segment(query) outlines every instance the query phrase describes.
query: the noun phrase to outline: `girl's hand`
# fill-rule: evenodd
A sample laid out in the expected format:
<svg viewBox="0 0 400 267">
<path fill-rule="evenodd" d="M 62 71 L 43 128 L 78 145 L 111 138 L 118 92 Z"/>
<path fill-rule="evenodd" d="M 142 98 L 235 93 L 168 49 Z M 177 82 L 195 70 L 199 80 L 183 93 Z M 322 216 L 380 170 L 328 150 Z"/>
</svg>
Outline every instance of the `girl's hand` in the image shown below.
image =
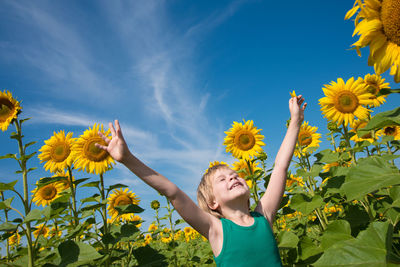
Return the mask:
<svg viewBox="0 0 400 267">
<path fill-rule="evenodd" d="M 298 96 L 292 97 L 289 101 L 289 108 L 291 116 L 291 121 L 297 122 L 300 125 L 304 119 L 304 111 L 307 105 L 307 103 L 303 103 L 305 104 L 301 107 L 302 103 L 304 102 L 304 98 L 302 98 L 302 94 Z"/>
<path fill-rule="evenodd" d="M 114 159 L 122 163 L 128 157 L 129 153 L 130 153 L 127 145 L 123 137 L 121 129 L 118 120 L 115 120 L 115 129 L 111 122 L 109 123 L 109 127 L 112 135 L 112 139 L 110 139 L 105 136 L 99 131 L 98 133 L 102 139 L 106 142 L 107 146 L 99 145 L 101 144 L 96 143 L 95 146 L 108 152 L 112 157 Z"/>
</svg>

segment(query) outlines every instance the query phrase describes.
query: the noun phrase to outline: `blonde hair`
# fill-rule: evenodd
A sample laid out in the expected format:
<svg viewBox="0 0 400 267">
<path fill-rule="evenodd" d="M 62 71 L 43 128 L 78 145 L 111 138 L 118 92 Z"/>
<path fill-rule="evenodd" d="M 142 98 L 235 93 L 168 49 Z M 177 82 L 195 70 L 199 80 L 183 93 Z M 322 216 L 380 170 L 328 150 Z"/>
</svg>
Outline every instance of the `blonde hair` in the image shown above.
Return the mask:
<svg viewBox="0 0 400 267">
<path fill-rule="evenodd" d="M 221 213 L 221 212 L 215 209 L 211 209 L 209 205 L 211 205 L 214 200 L 215 197 L 213 193 L 213 188 L 212 184 L 213 178 L 216 172 L 221 169 L 227 169 L 232 170 L 228 165 L 224 164 L 219 164 L 211 167 L 212 168 L 207 169 L 206 173 L 203 175 L 199 185 L 197 189 L 197 200 L 200 208 L 206 212 L 218 218 L 222 218 L 224 217 Z M 248 201 L 248 204 L 250 208 L 250 201 Z"/>
</svg>

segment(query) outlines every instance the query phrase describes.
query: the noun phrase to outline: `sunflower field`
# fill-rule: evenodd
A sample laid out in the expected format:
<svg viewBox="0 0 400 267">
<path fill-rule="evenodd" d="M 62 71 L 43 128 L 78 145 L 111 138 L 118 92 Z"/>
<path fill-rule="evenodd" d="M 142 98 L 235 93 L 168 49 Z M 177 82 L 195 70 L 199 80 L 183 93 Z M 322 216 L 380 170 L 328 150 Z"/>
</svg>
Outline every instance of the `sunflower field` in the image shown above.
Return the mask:
<svg viewBox="0 0 400 267">
<path fill-rule="evenodd" d="M 323 138 L 311 121 L 304 121 L 301 126 L 291 168 L 286 181 L 286 190 L 273 227 L 284 266 L 400 266 L 400 172 L 398 162 L 400 155 L 400 106 L 371 116 L 373 109 L 382 106 L 391 94 L 400 93 L 400 89 L 392 89 L 381 75 L 387 71 L 394 77 L 395 83 L 400 83 L 400 3 L 396 1 L 374 0 L 357 0 L 344 19 L 354 18 L 355 27 L 354 34 L 359 38 L 352 46 L 360 56 L 360 48 L 370 47 L 368 64 L 374 67 L 375 73 L 349 79 L 335 78 L 328 84 L 323 85 L 319 103 L 322 117 L 327 120 L 328 134 Z M 107 145 L 97 132 L 111 138 L 110 131 L 105 131 L 102 124 L 95 124 L 75 138 L 72 132 L 62 131 L 56 132 L 44 142 L 38 151 L 30 151 L 34 142 L 24 142 L 23 125 L 30 118 L 23 118 L 21 102 L 9 90 L 0 91 L 0 127 L 3 134 L 9 134 L 16 150 L 0 156 L 1 160 L 17 162 L 20 169 L 15 172 L 23 178 L 7 183 L 0 182 L 0 218 L 1 266 L 215 266 L 211 249 L 206 239 L 190 227 L 183 227 L 183 219 L 173 220 L 174 208 L 166 198 L 164 204 L 154 199 L 149 207 L 140 207 L 140 197 L 123 184 L 104 185 L 104 176 L 115 166 L 115 162 L 107 152 L 96 147 L 96 143 Z M 253 209 L 268 185 L 272 169 L 267 167 L 268 157 L 262 147 L 264 137 L 251 119 L 243 122 L 234 122 L 226 134 L 223 145 L 236 160 L 231 167 L 245 179 L 251 191 L 251 205 Z M 27 182 L 33 180 L 35 167 L 29 167 L 28 161 L 33 157 L 38 157 L 45 170 L 52 174 L 37 180 L 33 187 Z M 143 221 L 140 215 L 145 208 L 152 209 L 155 219 L 146 230 L 142 225 Z M 96 191 L 93 195 L 82 199 L 78 193 L 89 189 Z M 327 142 L 330 148 L 319 150 L 321 142 Z M 16 189 L 16 183 L 22 183 L 23 193 Z M 228 163 L 215 161 L 211 166 Z"/>
</svg>

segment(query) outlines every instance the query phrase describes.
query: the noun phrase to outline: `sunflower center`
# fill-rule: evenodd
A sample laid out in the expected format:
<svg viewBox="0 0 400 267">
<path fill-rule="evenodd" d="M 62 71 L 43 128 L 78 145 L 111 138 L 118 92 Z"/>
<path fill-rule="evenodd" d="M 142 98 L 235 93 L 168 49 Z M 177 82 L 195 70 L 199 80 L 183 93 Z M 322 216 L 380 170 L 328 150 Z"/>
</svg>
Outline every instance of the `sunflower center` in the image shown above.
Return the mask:
<svg viewBox="0 0 400 267">
<path fill-rule="evenodd" d="M 7 98 L 2 98 L 4 97 L 0 98 L 0 123 L 3 122 L 5 122 L 10 116 L 13 110 L 14 106 Z"/>
<path fill-rule="evenodd" d="M 381 13 L 381 18 L 383 26 L 383 29 L 384 33 L 389 40 L 394 43 L 400 46 L 400 1 L 396 0 L 383 0 L 382 2 Z"/>
<path fill-rule="evenodd" d="M 239 149 L 246 151 L 252 149 L 254 146 L 256 141 L 254 136 L 250 131 L 242 129 L 236 134 L 234 142 Z"/>
<path fill-rule="evenodd" d="M 57 193 L 57 189 L 52 185 L 47 185 L 43 187 L 41 191 L 41 195 L 42 199 L 48 200 L 52 200 L 56 195 Z"/>
<path fill-rule="evenodd" d="M 126 205 L 132 204 L 132 202 L 131 198 L 126 195 L 122 195 L 118 196 L 115 200 L 115 206 Z"/>
<path fill-rule="evenodd" d="M 56 162 L 62 162 L 66 159 L 67 159 L 70 153 L 70 148 L 68 144 L 63 142 L 60 142 L 53 146 L 52 147 L 51 152 L 50 154 L 52 159 Z"/>
<path fill-rule="evenodd" d="M 85 144 L 83 150 L 85 155 L 89 160 L 97 162 L 103 161 L 108 155 L 109 154 L 105 151 L 101 149 L 96 147 L 95 144 L 97 143 L 102 145 L 106 145 L 106 143 L 99 137 L 91 137 Z"/>
<path fill-rule="evenodd" d="M 305 132 L 299 134 L 299 138 L 298 139 L 301 146 L 309 146 L 312 142 L 312 137 L 309 133 Z"/>
<path fill-rule="evenodd" d="M 352 113 L 356 110 L 359 105 L 359 102 L 357 96 L 353 93 L 349 91 L 340 91 L 334 100 L 336 109 L 343 113 Z"/>
<path fill-rule="evenodd" d="M 384 131 L 385 135 L 389 135 L 394 136 L 396 132 L 396 131 L 395 127 L 389 126 L 385 128 Z"/>
</svg>

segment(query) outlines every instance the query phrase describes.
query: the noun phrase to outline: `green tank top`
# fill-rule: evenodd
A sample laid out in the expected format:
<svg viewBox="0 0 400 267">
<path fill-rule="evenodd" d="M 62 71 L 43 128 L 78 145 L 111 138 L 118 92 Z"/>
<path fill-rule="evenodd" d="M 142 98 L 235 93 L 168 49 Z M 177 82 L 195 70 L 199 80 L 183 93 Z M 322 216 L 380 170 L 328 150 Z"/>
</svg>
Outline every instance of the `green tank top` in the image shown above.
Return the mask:
<svg viewBox="0 0 400 267">
<path fill-rule="evenodd" d="M 270 226 L 266 218 L 258 212 L 250 212 L 250 214 L 254 219 L 254 224 L 248 227 L 238 225 L 230 220 L 223 218 L 220 219 L 223 227 L 223 245 L 220 253 L 217 257 L 213 256 L 218 267 L 223 267 L 227 266 L 232 267 L 247 266 L 245 267 L 258 266 L 274 267 L 277 266 L 281 267 L 282 265 L 276 241 Z"/>
</svg>

